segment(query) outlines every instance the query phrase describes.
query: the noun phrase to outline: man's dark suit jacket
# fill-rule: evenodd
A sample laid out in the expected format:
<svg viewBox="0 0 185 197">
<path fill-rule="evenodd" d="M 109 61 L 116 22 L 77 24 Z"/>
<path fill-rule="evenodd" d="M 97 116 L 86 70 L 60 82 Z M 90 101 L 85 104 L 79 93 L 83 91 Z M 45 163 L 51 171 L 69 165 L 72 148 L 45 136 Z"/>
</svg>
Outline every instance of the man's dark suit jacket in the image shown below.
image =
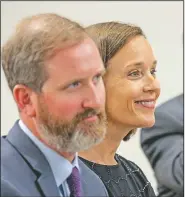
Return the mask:
<svg viewBox="0 0 185 197">
<path fill-rule="evenodd" d="M 183 118 L 183 94 L 172 99 L 158 107 L 155 113 L 156 120 L 155 124 L 152 128 L 142 129 L 141 134 L 141 143 L 142 147 L 152 166 L 153 167 L 158 184 L 158 191 L 160 197 L 183 197 L 183 189 L 184 191 L 183 184 L 184 183 L 183 176 L 183 170 L 184 166 L 183 159 L 183 139 L 184 135 Z"/>
<path fill-rule="evenodd" d="M 60 196 L 52 171 L 48 162 L 43 154 L 30 139 L 21 129 L 17 121 L 14 126 L 9 133 L 7 137 L 1 137 L 1 196 L 12 196 L 10 197 L 21 196 L 33 197 L 40 196 L 51 196 L 55 197 Z M 81 170 L 82 188 L 83 192 L 83 196 L 108 196 L 107 191 L 103 183 L 96 174 L 92 171 L 79 159 L 79 166 Z"/>
</svg>

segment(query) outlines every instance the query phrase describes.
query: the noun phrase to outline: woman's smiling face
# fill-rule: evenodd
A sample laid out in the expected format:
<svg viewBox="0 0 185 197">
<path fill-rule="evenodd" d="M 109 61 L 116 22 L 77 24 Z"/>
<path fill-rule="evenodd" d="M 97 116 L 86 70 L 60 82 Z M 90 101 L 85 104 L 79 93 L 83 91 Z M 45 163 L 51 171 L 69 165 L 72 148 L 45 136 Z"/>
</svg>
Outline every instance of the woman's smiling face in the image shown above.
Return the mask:
<svg viewBox="0 0 185 197">
<path fill-rule="evenodd" d="M 151 47 L 147 40 L 142 36 L 135 36 L 128 41 L 110 60 L 109 59 L 107 72 L 104 78 L 105 87 L 106 91 L 106 110 L 108 119 L 129 128 L 147 127 L 151 127 L 155 122 L 155 118 L 154 114 L 156 101 L 160 94 L 160 86 L 155 74 L 156 70 L 156 66 L 157 62 L 155 58 Z"/>
</svg>

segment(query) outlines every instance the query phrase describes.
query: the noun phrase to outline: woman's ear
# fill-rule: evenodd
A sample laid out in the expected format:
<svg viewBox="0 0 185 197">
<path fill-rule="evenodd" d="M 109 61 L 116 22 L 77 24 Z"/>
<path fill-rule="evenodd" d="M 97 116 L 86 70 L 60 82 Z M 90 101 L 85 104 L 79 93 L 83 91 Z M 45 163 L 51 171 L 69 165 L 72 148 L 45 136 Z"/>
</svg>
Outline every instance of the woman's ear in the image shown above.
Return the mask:
<svg viewBox="0 0 185 197">
<path fill-rule="evenodd" d="M 26 114 L 27 116 L 34 117 L 36 116 L 36 112 L 33 100 L 33 98 L 32 98 L 34 93 L 31 89 L 23 85 L 18 84 L 18 85 L 15 86 L 13 90 L 13 96 L 16 102 L 20 112 Z"/>
</svg>

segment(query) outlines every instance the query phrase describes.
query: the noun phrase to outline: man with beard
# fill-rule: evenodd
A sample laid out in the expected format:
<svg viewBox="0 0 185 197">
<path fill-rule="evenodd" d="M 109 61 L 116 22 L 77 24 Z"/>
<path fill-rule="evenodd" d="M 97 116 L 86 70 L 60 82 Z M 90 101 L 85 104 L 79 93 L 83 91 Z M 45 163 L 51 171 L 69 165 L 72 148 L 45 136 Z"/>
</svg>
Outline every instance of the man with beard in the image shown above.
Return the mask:
<svg viewBox="0 0 185 197">
<path fill-rule="evenodd" d="M 1 179 L 1 196 L 71 196 L 75 197 L 84 196 L 107 196 L 106 190 L 100 179 L 81 162 L 78 158 L 77 152 L 83 150 L 87 149 L 101 141 L 105 134 L 106 119 L 104 110 L 105 98 L 105 92 L 102 77 L 104 71 L 104 67 L 96 45 L 85 32 L 84 28 L 75 22 L 55 14 L 40 14 L 23 19 L 17 26 L 16 30 L 9 40 L 4 45 L 2 51 L 2 64 L 8 84 L 12 92 L 19 111 L 20 117 L 8 134 L 8 135 L 1 138 L 2 147 L 1 151 L 2 157 L 1 166 L 2 170 Z"/>
</svg>

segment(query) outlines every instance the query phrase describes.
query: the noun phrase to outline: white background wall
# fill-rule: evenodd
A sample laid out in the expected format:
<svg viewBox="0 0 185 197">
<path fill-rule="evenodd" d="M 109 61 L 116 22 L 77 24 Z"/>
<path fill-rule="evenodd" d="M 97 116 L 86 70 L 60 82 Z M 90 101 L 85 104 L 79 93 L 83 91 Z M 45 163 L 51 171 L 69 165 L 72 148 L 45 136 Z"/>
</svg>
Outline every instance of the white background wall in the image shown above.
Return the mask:
<svg viewBox="0 0 185 197">
<path fill-rule="evenodd" d="M 30 15 L 47 12 L 53 12 L 75 20 L 85 25 L 89 25 L 94 23 L 114 20 L 118 21 L 134 23 L 140 26 L 144 31 L 153 48 L 158 61 L 157 75 L 161 83 L 161 95 L 159 99 L 158 104 L 182 92 L 183 92 L 183 2 L 178 1 L 170 2 L 114 2 L 84 2 L 58 2 L 39 2 L 33 1 L 35 2 L 2 2 L 1 13 L 1 38 L 2 44 L 8 39 L 18 21 L 24 17 Z M 139 145 L 139 131 L 129 142 L 121 144 L 118 152 L 122 155 L 138 164 L 143 170 L 155 189 L 156 189 L 156 182 L 152 170 Z M 1 72 L 1 135 L 6 134 L 18 117 L 17 109 L 7 85 L 3 72 Z"/>
</svg>

